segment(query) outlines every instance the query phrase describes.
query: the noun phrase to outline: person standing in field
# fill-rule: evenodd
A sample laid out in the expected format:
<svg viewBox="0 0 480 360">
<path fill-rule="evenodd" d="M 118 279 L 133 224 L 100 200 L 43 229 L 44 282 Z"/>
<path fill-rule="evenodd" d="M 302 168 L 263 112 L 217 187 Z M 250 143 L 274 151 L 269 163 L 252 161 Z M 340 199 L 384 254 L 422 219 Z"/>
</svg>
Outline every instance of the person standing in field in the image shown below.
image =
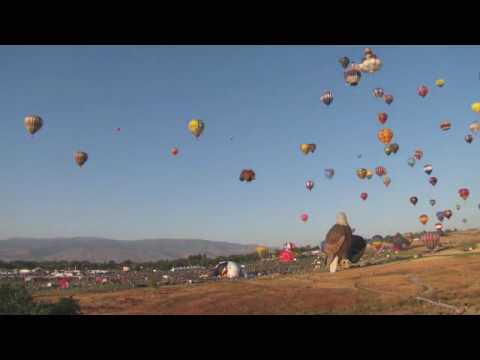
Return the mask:
<svg viewBox="0 0 480 360">
<path fill-rule="evenodd" d="M 348 261 L 348 256 L 352 242 L 352 231 L 350 227 L 345 213 L 341 212 L 337 214 L 336 220 L 336 224 L 331 227 L 326 236 L 323 246 L 323 252 L 327 255 L 325 263 L 325 267 L 329 267 L 330 273 L 335 273 L 339 262 Z"/>
</svg>

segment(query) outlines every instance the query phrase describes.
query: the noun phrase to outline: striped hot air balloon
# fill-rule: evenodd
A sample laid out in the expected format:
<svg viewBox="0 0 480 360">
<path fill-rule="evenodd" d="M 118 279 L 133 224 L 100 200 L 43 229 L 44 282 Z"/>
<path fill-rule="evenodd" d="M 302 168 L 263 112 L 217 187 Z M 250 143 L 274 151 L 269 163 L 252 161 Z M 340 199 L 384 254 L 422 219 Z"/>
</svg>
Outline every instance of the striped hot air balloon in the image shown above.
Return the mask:
<svg viewBox="0 0 480 360">
<path fill-rule="evenodd" d="M 30 135 L 34 135 L 37 131 L 41 129 L 43 125 L 43 121 L 41 117 L 37 115 L 29 115 L 24 118 L 24 125 L 26 129 Z"/>
<path fill-rule="evenodd" d="M 440 246 L 440 234 L 437 232 L 427 232 L 421 236 L 421 239 L 426 247 L 430 250 L 434 250 Z"/>
<path fill-rule="evenodd" d="M 375 173 L 380 177 L 381 177 L 387 174 L 387 173 L 386 169 L 382 166 L 378 166 L 375 170 Z"/>
<path fill-rule="evenodd" d="M 331 104 L 333 100 L 333 96 L 332 92 L 327 90 L 320 96 L 320 100 L 327 106 Z"/>
</svg>

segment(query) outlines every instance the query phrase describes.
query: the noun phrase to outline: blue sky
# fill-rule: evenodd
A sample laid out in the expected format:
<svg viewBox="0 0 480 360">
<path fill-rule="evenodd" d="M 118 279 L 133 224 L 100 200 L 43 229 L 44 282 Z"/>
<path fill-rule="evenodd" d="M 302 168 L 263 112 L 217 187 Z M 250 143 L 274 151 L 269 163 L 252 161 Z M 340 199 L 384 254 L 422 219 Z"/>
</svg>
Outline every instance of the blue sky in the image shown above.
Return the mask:
<svg viewBox="0 0 480 360">
<path fill-rule="evenodd" d="M 451 208 L 455 213 L 447 226 L 463 228 L 462 217 L 468 218 L 467 227 L 478 227 L 479 175 L 477 164 L 480 138 L 469 145 L 462 140 L 468 132 L 468 125 L 479 117 L 470 110 L 471 102 L 480 101 L 480 47 L 380 46 L 372 48 L 385 64 L 378 73 L 365 75 L 356 89 L 345 84 L 338 58 L 345 55 L 359 62 L 365 46 L 0 46 L 0 119 L 0 161 L 2 169 L 0 199 L 0 237 L 96 236 L 123 239 L 170 237 L 281 245 L 285 240 L 303 244 L 319 244 L 339 211 L 345 211 L 359 234 L 367 236 L 433 228 L 435 211 Z M 400 151 L 388 158 L 375 136 L 379 128 L 377 112 L 386 111 Z M 374 168 L 379 165 L 386 167 L 393 182 L 387 189 L 376 175 L 370 180 L 360 181 L 354 173 L 358 167 Z M 45 125 L 32 140 L 22 124 L 27 114 L 41 114 Z M 207 127 L 198 141 L 186 130 L 190 118 L 201 118 Z M 390 106 L 372 96 L 374 87 L 381 87 L 396 98 Z M 90 159 L 82 169 L 75 165 L 72 154 L 79 149 L 88 152 Z M 237 179 L 243 168 L 254 168 L 258 180 L 248 184 Z M 411 169 L 406 162 L 417 147 L 422 148 L 426 156 Z M 422 169 L 424 164 L 431 163 L 439 183 L 432 187 Z M 317 152 L 305 157 L 299 150 L 300 143 L 317 143 Z M 334 101 L 328 108 L 318 98 L 326 88 L 334 92 Z M 457 196 L 457 189 L 466 186 L 472 193 L 466 204 Z M 428 85 L 430 93 L 424 100 L 416 94 L 417 86 Z M 450 132 L 441 132 L 438 123 L 446 118 L 453 123 Z M 422 212 L 433 218 L 425 228 L 417 221 Z M 324 168 L 335 168 L 335 178 L 326 180 Z M 311 193 L 305 189 L 304 181 L 314 179 L 315 187 Z M 441 76 L 447 83 L 442 89 L 434 87 L 434 81 Z M 307 224 L 299 220 L 302 211 L 311 215 Z M 173 158 L 168 151 L 176 145 L 181 153 Z M 416 195 L 420 201 L 414 208 L 407 199 Z M 362 191 L 370 193 L 367 202 L 359 200 Z M 427 202 L 433 197 L 438 203 L 433 209 Z M 454 211 L 457 203 L 463 204 L 461 212 Z"/>
</svg>

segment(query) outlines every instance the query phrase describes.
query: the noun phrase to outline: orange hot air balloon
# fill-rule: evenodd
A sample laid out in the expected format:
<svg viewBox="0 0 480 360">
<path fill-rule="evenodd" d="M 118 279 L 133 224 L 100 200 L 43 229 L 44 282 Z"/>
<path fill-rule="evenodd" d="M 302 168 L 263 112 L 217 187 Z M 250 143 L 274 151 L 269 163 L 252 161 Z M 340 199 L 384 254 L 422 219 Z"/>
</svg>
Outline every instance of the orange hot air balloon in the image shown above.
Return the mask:
<svg viewBox="0 0 480 360">
<path fill-rule="evenodd" d="M 424 225 L 428 222 L 429 219 L 427 215 L 424 214 L 419 217 L 419 221 Z"/>
<path fill-rule="evenodd" d="M 377 137 L 380 142 L 386 145 L 387 144 L 388 144 L 392 141 L 393 137 L 393 133 L 391 129 L 387 128 L 382 128 L 384 129 L 379 130 L 377 134 Z"/>
</svg>

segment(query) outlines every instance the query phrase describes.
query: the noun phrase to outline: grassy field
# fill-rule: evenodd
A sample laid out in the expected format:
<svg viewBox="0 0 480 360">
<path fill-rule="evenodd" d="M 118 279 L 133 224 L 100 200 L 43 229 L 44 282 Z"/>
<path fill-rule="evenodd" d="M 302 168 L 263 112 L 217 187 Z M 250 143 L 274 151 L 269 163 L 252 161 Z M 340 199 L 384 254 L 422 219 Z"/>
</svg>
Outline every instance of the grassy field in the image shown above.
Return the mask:
<svg viewBox="0 0 480 360">
<path fill-rule="evenodd" d="M 464 249 L 480 242 L 480 231 L 465 231 L 442 238 L 446 249 L 429 255 L 423 246 L 419 245 L 391 257 L 380 264 L 353 268 L 332 274 L 318 270 L 298 274 L 276 275 L 253 279 L 229 280 L 196 284 L 118 290 L 112 289 L 100 292 L 73 292 L 74 299 L 78 299 L 85 314 L 400 314 L 480 314 L 480 248 L 465 253 Z M 60 291 L 35 294 L 39 301 L 52 301 L 65 294 Z"/>
</svg>

